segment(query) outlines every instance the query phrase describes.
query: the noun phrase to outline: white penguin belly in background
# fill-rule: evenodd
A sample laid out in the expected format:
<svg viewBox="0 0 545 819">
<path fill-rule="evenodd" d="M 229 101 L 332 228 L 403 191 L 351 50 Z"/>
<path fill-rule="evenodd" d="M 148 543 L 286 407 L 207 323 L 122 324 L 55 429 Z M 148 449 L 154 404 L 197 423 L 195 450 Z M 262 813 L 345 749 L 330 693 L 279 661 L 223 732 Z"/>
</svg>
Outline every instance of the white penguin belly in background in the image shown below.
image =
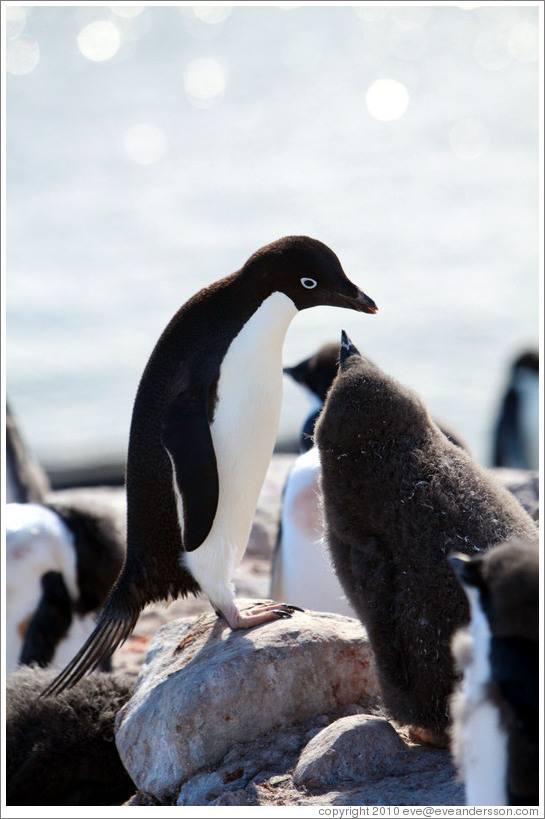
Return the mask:
<svg viewBox="0 0 545 819">
<path fill-rule="evenodd" d="M 293 601 L 307 609 L 330 612 L 355 617 L 354 610 L 346 599 L 341 586 L 332 567 L 323 542 L 324 527 L 321 506 L 321 494 L 319 485 L 320 463 L 318 448 L 314 447 L 296 459 L 286 481 L 282 504 L 280 537 L 274 558 L 271 585 L 271 596 L 276 600 L 284 602 Z"/>
</svg>

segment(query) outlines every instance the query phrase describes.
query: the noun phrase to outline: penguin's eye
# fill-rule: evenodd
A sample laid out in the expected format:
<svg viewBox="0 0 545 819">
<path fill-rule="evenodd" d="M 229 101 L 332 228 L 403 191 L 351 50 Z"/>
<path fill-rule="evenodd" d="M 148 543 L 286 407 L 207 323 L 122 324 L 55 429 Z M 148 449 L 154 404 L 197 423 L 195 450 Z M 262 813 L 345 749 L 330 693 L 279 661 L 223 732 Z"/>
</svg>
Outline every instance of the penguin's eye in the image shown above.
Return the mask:
<svg viewBox="0 0 545 819">
<path fill-rule="evenodd" d="M 316 287 L 317 286 L 317 282 L 315 279 L 307 277 L 303 277 L 300 281 L 303 286 L 307 289 L 312 289 Z"/>
</svg>

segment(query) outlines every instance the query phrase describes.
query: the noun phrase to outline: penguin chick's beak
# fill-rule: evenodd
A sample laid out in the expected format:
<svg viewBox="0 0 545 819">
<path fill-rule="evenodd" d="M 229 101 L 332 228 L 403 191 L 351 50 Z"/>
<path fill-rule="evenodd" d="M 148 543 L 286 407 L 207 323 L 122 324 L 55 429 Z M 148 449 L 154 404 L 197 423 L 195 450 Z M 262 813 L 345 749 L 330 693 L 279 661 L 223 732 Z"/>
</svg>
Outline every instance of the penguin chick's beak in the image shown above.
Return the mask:
<svg viewBox="0 0 545 819">
<path fill-rule="evenodd" d="M 374 301 L 358 288 L 356 296 L 349 296 L 339 293 L 336 294 L 342 306 L 345 306 L 351 309 L 366 313 L 374 314 L 378 312 L 378 308 Z"/>
</svg>

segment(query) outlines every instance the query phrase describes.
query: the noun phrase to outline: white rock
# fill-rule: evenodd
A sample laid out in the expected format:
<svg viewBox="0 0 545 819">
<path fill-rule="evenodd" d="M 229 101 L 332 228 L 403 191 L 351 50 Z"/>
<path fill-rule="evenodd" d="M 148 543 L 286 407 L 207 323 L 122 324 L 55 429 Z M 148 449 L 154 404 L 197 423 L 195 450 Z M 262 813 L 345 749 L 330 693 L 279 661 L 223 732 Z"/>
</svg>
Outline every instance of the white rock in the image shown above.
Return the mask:
<svg viewBox="0 0 545 819">
<path fill-rule="evenodd" d="M 390 723 L 384 719 L 367 715 L 358 715 L 341 718 L 330 724 L 316 735 L 305 747 L 302 751 L 292 779 L 296 785 L 312 788 L 321 788 L 332 784 L 349 781 L 359 782 L 385 775 L 407 757 L 407 747 Z"/>
<path fill-rule="evenodd" d="M 200 806 L 205 805 L 222 794 L 224 789 L 222 780 L 218 773 L 212 772 L 197 775 L 183 785 L 178 796 L 176 804 L 180 806 Z"/>
<path fill-rule="evenodd" d="M 272 730 L 300 723 L 318 714 L 333 712 L 347 704 L 378 695 L 373 659 L 365 630 L 356 620 L 338 615 L 312 612 L 295 612 L 291 619 L 281 619 L 247 631 L 231 631 L 224 620 L 208 615 L 170 622 L 157 632 L 138 680 L 133 697 L 118 714 L 116 740 L 122 761 L 139 789 L 162 799 L 178 794 L 183 783 L 207 766 L 217 764 L 235 743 L 250 741 Z"/>
</svg>

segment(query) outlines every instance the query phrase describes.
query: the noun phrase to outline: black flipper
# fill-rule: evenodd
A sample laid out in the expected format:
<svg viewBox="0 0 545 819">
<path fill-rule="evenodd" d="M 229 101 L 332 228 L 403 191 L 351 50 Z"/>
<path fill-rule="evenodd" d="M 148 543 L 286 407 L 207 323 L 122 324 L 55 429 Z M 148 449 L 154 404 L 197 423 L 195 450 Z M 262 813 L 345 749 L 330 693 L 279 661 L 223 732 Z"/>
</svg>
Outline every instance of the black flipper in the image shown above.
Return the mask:
<svg viewBox="0 0 545 819">
<path fill-rule="evenodd" d="M 169 405 L 165 414 L 161 436 L 161 440 L 171 459 L 177 486 L 183 501 L 184 524 L 182 540 L 185 551 L 193 551 L 201 545 L 209 534 L 217 511 L 219 487 L 216 459 L 209 423 L 206 395 L 193 396 L 185 392 L 178 395 Z"/>
<path fill-rule="evenodd" d="M 107 603 L 100 616 L 97 626 L 80 650 L 64 669 L 44 690 L 41 695 L 45 697 L 58 694 L 65 689 L 71 688 L 86 674 L 93 671 L 123 643 L 133 630 L 139 617 L 140 611 L 128 612 L 111 611 L 113 607 Z"/>
</svg>

